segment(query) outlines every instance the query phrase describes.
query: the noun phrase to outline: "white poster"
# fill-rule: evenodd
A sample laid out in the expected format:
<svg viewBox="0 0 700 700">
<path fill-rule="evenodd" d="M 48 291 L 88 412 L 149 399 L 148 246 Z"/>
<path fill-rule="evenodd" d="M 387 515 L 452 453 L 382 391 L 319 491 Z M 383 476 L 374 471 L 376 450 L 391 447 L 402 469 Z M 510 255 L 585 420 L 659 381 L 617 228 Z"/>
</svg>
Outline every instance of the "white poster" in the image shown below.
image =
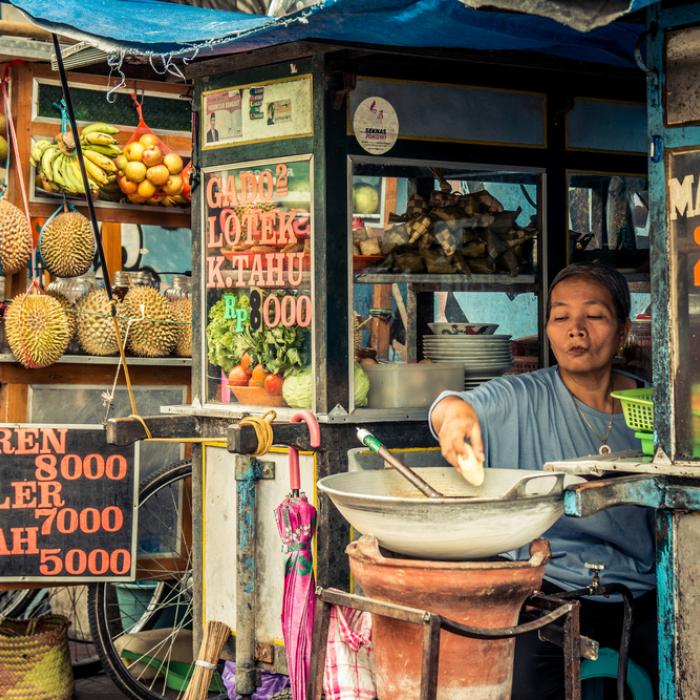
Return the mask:
<svg viewBox="0 0 700 700">
<path fill-rule="evenodd" d="M 399 129 L 399 123 L 397 114 L 391 103 L 380 97 L 368 97 L 358 105 L 353 118 L 353 129 L 357 140 L 364 150 L 372 154 L 384 154 L 392 148 L 398 139 Z"/>
<path fill-rule="evenodd" d="M 225 88 L 202 93 L 201 142 L 203 150 L 253 143 L 311 136 L 313 132 L 312 99 L 312 79 L 310 75 Z"/>
</svg>

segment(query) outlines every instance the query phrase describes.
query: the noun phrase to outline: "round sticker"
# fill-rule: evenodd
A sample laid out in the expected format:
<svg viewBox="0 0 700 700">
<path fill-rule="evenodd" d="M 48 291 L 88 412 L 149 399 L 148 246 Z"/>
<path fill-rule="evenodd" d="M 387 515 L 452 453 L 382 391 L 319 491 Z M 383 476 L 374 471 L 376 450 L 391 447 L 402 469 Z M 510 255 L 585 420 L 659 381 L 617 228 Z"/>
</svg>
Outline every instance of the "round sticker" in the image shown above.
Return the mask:
<svg viewBox="0 0 700 700">
<path fill-rule="evenodd" d="M 380 97 L 368 97 L 358 105 L 353 118 L 353 129 L 357 140 L 364 150 L 372 154 L 384 154 L 392 148 L 398 139 L 399 129 L 399 123 L 397 114 L 391 103 Z"/>
</svg>

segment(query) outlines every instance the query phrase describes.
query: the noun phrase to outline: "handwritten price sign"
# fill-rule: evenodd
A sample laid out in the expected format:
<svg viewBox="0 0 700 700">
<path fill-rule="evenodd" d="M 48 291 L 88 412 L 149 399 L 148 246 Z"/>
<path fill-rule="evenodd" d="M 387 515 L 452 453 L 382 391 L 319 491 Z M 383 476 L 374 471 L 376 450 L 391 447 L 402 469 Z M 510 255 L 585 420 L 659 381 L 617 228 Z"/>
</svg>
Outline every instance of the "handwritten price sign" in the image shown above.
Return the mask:
<svg viewBox="0 0 700 700">
<path fill-rule="evenodd" d="M 0 580 L 71 580 L 124 580 L 132 578 L 134 563 L 136 486 L 138 482 L 134 449 L 106 445 L 102 427 L 23 425 L 0 426 L 0 461 L 3 477 L 0 483 Z"/>
</svg>

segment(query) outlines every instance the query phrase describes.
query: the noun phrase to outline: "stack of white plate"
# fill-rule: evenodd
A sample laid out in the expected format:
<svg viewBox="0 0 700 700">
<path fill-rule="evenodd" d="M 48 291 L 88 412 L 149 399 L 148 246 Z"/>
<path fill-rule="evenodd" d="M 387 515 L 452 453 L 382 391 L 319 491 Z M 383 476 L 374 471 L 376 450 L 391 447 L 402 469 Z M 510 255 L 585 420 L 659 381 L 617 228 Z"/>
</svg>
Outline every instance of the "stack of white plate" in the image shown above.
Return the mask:
<svg viewBox="0 0 700 700">
<path fill-rule="evenodd" d="M 423 335 L 423 348 L 424 356 L 434 362 L 463 362 L 465 370 L 465 389 L 470 389 L 484 382 L 501 375 L 512 367 L 512 355 L 510 339 L 511 335 Z"/>
</svg>

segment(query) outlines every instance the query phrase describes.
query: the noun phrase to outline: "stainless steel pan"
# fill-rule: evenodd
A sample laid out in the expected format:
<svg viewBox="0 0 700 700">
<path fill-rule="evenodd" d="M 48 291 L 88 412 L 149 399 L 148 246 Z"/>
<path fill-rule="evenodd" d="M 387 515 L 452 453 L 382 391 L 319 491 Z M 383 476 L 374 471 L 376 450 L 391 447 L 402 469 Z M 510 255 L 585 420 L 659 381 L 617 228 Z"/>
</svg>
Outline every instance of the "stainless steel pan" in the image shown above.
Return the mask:
<svg viewBox="0 0 700 700">
<path fill-rule="evenodd" d="M 582 478 L 570 475 L 532 470 L 488 468 L 482 486 L 472 487 L 451 467 L 413 469 L 437 491 L 443 494 L 445 498 L 425 498 L 395 470 L 389 469 L 340 473 L 323 478 L 318 483 L 319 490 L 328 495 L 347 521 L 360 533 L 376 536 L 382 546 L 394 552 L 415 557 L 438 560 L 458 560 L 481 559 L 512 550 L 529 543 L 546 531 L 563 514 L 563 489 L 568 485 L 581 482 Z"/>
</svg>

